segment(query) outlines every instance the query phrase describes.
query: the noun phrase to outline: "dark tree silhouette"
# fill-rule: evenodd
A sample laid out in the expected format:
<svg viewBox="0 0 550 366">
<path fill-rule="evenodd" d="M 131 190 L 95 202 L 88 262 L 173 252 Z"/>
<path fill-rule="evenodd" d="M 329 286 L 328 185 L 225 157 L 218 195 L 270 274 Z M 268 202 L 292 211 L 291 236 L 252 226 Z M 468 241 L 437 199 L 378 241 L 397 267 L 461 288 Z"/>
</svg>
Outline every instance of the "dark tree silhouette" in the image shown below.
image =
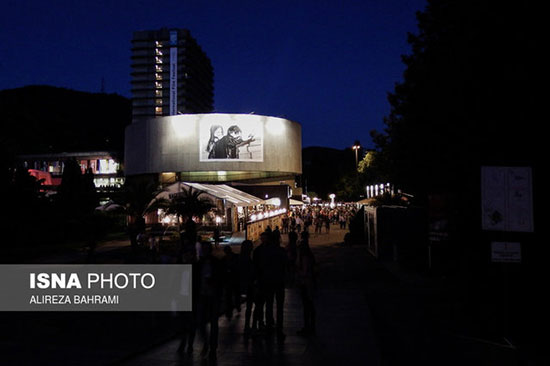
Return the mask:
<svg viewBox="0 0 550 366">
<path fill-rule="evenodd" d="M 383 133 L 373 131 L 372 135 L 379 152 L 377 157 L 392 181 L 405 190 L 424 199 L 430 191 L 459 192 L 465 187 L 478 186 L 479 167 L 483 164 L 499 164 L 529 163 L 535 154 L 535 131 L 539 129 L 535 115 L 537 104 L 532 95 L 537 78 L 533 64 L 536 32 L 532 28 L 534 10 L 527 3 L 497 4 L 487 1 L 464 1 L 430 0 L 425 11 L 418 13 L 418 32 L 407 37 L 413 52 L 403 58 L 406 68 L 404 79 L 388 97 L 392 111 L 385 119 L 386 128 Z"/>
</svg>

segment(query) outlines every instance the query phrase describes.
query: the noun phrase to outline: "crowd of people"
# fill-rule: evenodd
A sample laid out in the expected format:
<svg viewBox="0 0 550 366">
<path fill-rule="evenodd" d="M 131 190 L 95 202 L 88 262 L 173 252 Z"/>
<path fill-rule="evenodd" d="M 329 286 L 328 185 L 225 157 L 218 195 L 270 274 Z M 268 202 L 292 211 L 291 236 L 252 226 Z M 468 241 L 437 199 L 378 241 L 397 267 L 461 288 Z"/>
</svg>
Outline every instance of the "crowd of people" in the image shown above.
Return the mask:
<svg viewBox="0 0 550 366">
<path fill-rule="evenodd" d="M 303 328 L 298 331 L 298 335 L 307 336 L 314 334 L 316 330 L 315 294 L 317 273 L 315 257 L 309 245 L 310 227 L 314 226 L 317 233 L 317 223 L 339 224 L 345 229 L 353 212 L 352 208 L 307 207 L 292 210 L 282 219 L 282 229 L 269 227 L 261 234 L 257 247 L 251 240 L 244 240 L 237 255 L 229 245 L 223 247 L 223 255 L 215 255 L 216 246 L 208 241 L 202 241 L 191 229 L 182 238 L 182 262 L 192 264 L 192 291 L 193 311 L 182 313 L 182 339 L 178 352 L 192 354 L 196 332 L 203 342 L 201 356 L 215 359 L 218 345 L 218 317 L 225 315 L 229 320 L 244 307 L 244 327 L 243 332 L 246 337 L 275 336 L 279 343 L 283 343 L 286 337 L 283 326 L 284 314 L 285 288 L 291 287 L 296 289 L 300 295 L 303 307 Z M 288 235 L 285 248 L 281 244 L 283 235 Z"/>
<path fill-rule="evenodd" d="M 281 247 L 281 233 L 278 227 L 272 230 L 269 226 L 261 235 L 259 244 L 254 248 L 252 241 L 246 240 L 242 243 L 240 253 L 234 253 L 231 246 L 224 246 L 222 258 L 213 254 L 213 245 L 209 242 L 200 242 L 196 245 L 184 245 L 182 256 L 183 263 L 192 264 L 192 291 L 193 311 L 181 313 L 182 327 L 182 339 L 178 352 L 192 354 L 196 332 L 204 343 L 200 356 L 215 358 L 218 342 L 218 318 L 224 315 L 229 319 L 244 306 L 245 316 L 244 335 L 252 337 L 269 336 L 274 335 L 279 343 L 284 342 L 286 336 L 283 328 L 285 287 L 294 286 L 299 290 L 304 306 L 304 327 L 297 333 L 306 336 L 315 333 L 315 309 L 313 301 L 316 281 L 315 258 L 309 246 L 309 234 L 306 229 L 298 234 L 295 227 L 289 229 L 287 247 Z"/>
<path fill-rule="evenodd" d="M 339 206 L 335 207 L 325 206 L 304 206 L 306 207 L 299 208 L 295 207 L 282 219 L 282 232 L 287 233 L 293 228 L 300 232 L 304 229 L 309 230 L 309 227 L 313 227 L 316 234 L 320 234 L 324 231 L 329 234 L 331 224 L 338 224 L 341 230 L 349 227 L 350 220 L 354 217 L 357 209 L 353 206 Z"/>
</svg>

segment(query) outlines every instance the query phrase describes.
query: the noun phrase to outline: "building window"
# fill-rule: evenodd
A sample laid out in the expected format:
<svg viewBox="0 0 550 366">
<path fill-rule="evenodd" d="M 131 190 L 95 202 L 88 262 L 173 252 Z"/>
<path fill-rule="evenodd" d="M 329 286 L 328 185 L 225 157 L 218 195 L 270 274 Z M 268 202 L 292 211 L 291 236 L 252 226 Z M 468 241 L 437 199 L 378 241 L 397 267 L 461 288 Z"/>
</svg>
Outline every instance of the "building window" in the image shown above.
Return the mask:
<svg viewBox="0 0 550 366">
<path fill-rule="evenodd" d="M 156 83 L 155 81 L 155 88 L 158 89 L 162 89 L 162 83 L 157 81 Z"/>
<path fill-rule="evenodd" d="M 163 104 L 163 100 L 161 99 L 156 99 L 155 102 L 157 106 L 161 106 Z"/>
<path fill-rule="evenodd" d="M 158 57 L 155 57 L 155 60 L 156 64 L 161 64 L 163 63 L 162 58 Z"/>
<path fill-rule="evenodd" d="M 163 80 L 162 75 L 158 73 L 155 73 L 155 76 L 156 80 Z"/>
<path fill-rule="evenodd" d="M 155 41 L 155 47 L 162 47 L 162 46 L 161 42 L 157 41 Z"/>
<path fill-rule="evenodd" d="M 163 67 L 160 65 L 155 65 L 155 71 L 157 72 L 161 72 L 163 71 Z"/>
<path fill-rule="evenodd" d="M 163 93 L 161 89 L 157 89 L 156 91 L 155 89 L 155 96 L 158 97 L 162 97 L 163 95 Z"/>
<path fill-rule="evenodd" d="M 162 107 L 155 107 L 155 114 L 158 115 L 162 115 L 163 110 Z"/>
<path fill-rule="evenodd" d="M 163 54 L 161 50 L 157 48 L 156 50 L 155 48 L 155 54 L 158 56 L 162 56 Z"/>
</svg>

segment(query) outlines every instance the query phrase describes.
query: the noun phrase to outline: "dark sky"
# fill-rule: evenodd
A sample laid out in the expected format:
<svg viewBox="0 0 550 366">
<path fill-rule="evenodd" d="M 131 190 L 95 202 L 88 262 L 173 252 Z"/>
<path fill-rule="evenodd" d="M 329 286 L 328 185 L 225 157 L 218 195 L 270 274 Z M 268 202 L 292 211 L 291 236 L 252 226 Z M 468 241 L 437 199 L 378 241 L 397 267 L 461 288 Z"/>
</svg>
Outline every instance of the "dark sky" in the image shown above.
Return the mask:
<svg viewBox="0 0 550 366">
<path fill-rule="evenodd" d="M 407 32 L 416 32 L 415 12 L 424 8 L 425 0 L 304 1 L 268 0 L 139 1 L 103 1 L 7 0 L 0 7 L 0 90 L 35 84 L 44 84 L 99 93 L 103 77 L 106 91 L 130 97 L 130 42 L 133 31 L 173 27 L 188 28 L 212 61 L 215 73 L 215 110 L 222 113 L 251 113 L 284 117 L 301 123 L 303 130 L 303 146 L 327 146 L 341 149 L 350 146 L 358 138 L 366 147 L 372 147 L 368 131 L 383 128 L 382 118 L 390 111 L 386 95 L 401 78 L 404 68 L 399 55 L 411 52 L 406 42 Z"/>
</svg>

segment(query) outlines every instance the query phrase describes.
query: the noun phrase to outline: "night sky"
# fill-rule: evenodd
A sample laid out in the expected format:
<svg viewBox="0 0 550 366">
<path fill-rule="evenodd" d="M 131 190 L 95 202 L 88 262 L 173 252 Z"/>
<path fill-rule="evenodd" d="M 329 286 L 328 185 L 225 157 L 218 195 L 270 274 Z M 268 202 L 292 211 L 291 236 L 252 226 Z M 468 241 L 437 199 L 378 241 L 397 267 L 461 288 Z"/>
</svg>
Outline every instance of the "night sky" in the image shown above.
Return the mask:
<svg viewBox="0 0 550 366">
<path fill-rule="evenodd" d="M 383 128 L 382 118 L 390 111 L 386 96 L 401 79 L 404 68 L 400 56 L 411 52 L 406 40 L 408 32 L 416 32 L 415 12 L 425 7 L 425 0 L 305 1 L 160 1 L 83 1 L 14 0 L 1 3 L 0 19 L 0 90 L 39 84 L 58 86 L 83 91 L 100 92 L 103 78 L 106 92 L 130 96 L 130 43 L 133 31 L 170 27 L 187 28 L 211 59 L 215 74 L 215 110 L 221 113 L 251 113 L 283 117 L 299 122 L 303 128 L 303 146 L 327 146 L 341 149 L 350 146 L 358 138 L 365 147 L 372 147 L 368 131 Z"/>
</svg>

